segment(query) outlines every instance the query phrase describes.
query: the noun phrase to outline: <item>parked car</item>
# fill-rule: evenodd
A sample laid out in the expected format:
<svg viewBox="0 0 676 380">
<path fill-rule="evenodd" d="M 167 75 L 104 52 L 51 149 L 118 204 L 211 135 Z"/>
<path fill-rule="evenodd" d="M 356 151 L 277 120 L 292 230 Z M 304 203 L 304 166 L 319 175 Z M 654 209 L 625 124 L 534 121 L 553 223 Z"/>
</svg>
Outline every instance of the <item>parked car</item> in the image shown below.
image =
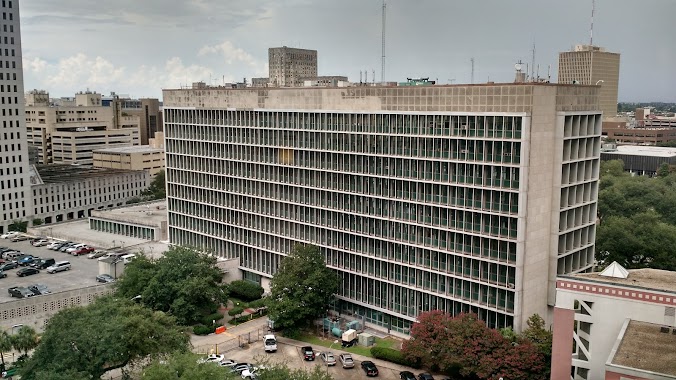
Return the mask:
<svg viewBox="0 0 676 380">
<path fill-rule="evenodd" d="M 55 259 L 51 258 L 48 258 L 44 259 L 39 259 L 30 264 L 30 266 L 39 269 L 45 269 L 54 264 L 55 264 Z"/>
<path fill-rule="evenodd" d="M 6 278 L 7 276 L 7 275 L 4 271 L 0 271 L 0 278 Z"/>
<path fill-rule="evenodd" d="M 213 362 L 218 363 L 222 362 L 225 358 L 224 355 L 218 354 L 211 354 L 204 358 L 200 359 L 199 358 L 198 363 L 208 363 Z M 98 280 L 98 275 L 97 278 Z"/>
<path fill-rule="evenodd" d="M 123 264 L 125 264 L 125 265 L 132 261 L 137 256 L 134 254 L 127 254 L 120 256 L 120 259 L 123 260 Z"/>
<path fill-rule="evenodd" d="M 240 374 L 245 370 L 250 369 L 252 366 L 248 363 L 240 363 L 236 365 L 231 367 L 230 367 L 232 372 Z"/>
<path fill-rule="evenodd" d="M 103 250 L 96 250 L 88 254 L 87 258 L 89 259 L 93 259 L 98 258 L 105 256 L 108 252 Z"/>
<path fill-rule="evenodd" d="M 40 272 L 38 269 L 30 267 L 20 268 L 16 273 L 17 273 L 17 276 L 22 277 L 37 274 Z"/>
<path fill-rule="evenodd" d="M 270 335 L 266 335 L 263 337 L 264 343 L 264 348 L 265 352 L 276 352 L 277 350 L 277 344 L 276 337 L 272 334 L 268 334 Z"/>
<path fill-rule="evenodd" d="M 72 244 L 72 242 L 61 242 L 58 244 L 53 248 L 52 249 L 56 251 L 61 251 L 61 249 L 69 245 L 70 244 Z"/>
<path fill-rule="evenodd" d="M 354 368 L 354 361 L 351 355 L 349 354 L 339 354 L 339 359 L 341 363 L 343 368 Z"/>
<path fill-rule="evenodd" d="M 434 380 L 434 378 L 431 374 L 427 373 L 420 373 L 418 377 L 418 380 Z"/>
<path fill-rule="evenodd" d="M 56 272 L 66 271 L 71 269 L 71 263 L 67 261 L 61 261 L 57 262 L 53 265 L 47 268 L 47 272 L 51 274 L 58 273 Z"/>
<path fill-rule="evenodd" d="M 12 237 L 10 241 L 15 242 L 30 240 L 30 237 L 26 235 L 17 235 L 13 237 Z"/>
<path fill-rule="evenodd" d="M 375 364 L 371 361 L 362 361 L 361 363 L 361 367 L 365 372 L 367 376 L 371 377 L 378 376 L 378 370 Z"/>
<path fill-rule="evenodd" d="M 417 380 L 415 376 L 412 372 L 408 371 L 403 371 L 399 373 L 400 377 L 400 380 Z"/>
<path fill-rule="evenodd" d="M 232 367 L 238 364 L 239 363 L 234 360 L 230 359 L 223 359 L 219 364 L 220 366 L 227 367 Z"/>
<path fill-rule="evenodd" d="M 61 246 L 67 242 L 59 241 L 55 241 L 47 245 L 47 248 L 51 250 L 56 250 Z"/>
<path fill-rule="evenodd" d="M 0 234 L 0 238 L 5 239 L 10 239 L 19 234 L 21 233 L 17 231 L 11 231 L 1 235 Z"/>
<path fill-rule="evenodd" d="M 71 253 L 81 248 L 86 247 L 86 244 L 80 243 L 75 243 L 70 245 L 64 250 L 62 249 L 63 251 L 67 253 Z"/>
<path fill-rule="evenodd" d="M 27 288 L 23 287 L 12 287 L 8 289 L 8 293 L 13 297 L 20 298 L 25 298 L 34 296 L 34 293 Z"/>
<path fill-rule="evenodd" d="M 35 284 L 28 286 L 28 289 L 34 293 L 34 295 L 43 295 L 51 293 L 51 292 L 47 286 L 43 284 Z"/>
<path fill-rule="evenodd" d="M 335 357 L 332 352 L 321 352 L 320 356 L 322 360 L 326 363 L 327 366 L 334 366 L 336 365 L 336 361 Z"/>
<path fill-rule="evenodd" d="M 315 357 L 315 354 L 312 347 L 310 346 L 305 346 L 301 348 L 301 352 L 303 353 L 304 360 L 309 361 L 314 361 Z"/>
<path fill-rule="evenodd" d="M 39 257 L 37 257 L 30 255 L 25 255 L 27 256 L 23 257 L 17 261 L 20 266 L 28 266 L 39 259 Z"/>
<path fill-rule="evenodd" d="M 23 256 L 24 254 L 19 251 L 15 250 L 11 251 L 8 251 L 3 254 L 3 258 L 7 260 L 11 260 L 14 261 L 19 257 Z"/>
<path fill-rule="evenodd" d="M 18 264 L 15 262 L 8 262 L 0 266 L 0 271 L 5 271 L 14 269 L 18 268 Z"/>
<path fill-rule="evenodd" d="M 265 369 L 264 367 L 249 366 L 248 368 L 243 370 L 241 373 L 241 377 L 242 379 L 251 380 L 259 380 L 259 375 L 261 371 Z"/>
<path fill-rule="evenodd" d="M 111 275 L 107 274 L 101 274 L 95 277 L 97 282 L 108 283 L 115 282 L 116 280 Z"/>
<path fill-rule="evenodd" d="M 31 245 L 38 247 L 45 246 L 49 244 L 49 240 L 45 238 L 37 238 L 31 240 Z"/>
<path fill-rule="evenodd" d="M 70 242 L 65 244 L 58 249 L 58 251 L 62 252 L 66 252 L 67 250 L 68 249 L 79 243 L 71 242 Z"/>
<path fill-rule="evenodd" d="M 91 247 L 86 246 L 84 247 L 80 247 L 80 248 L 76 250 L 71 252 L 72 255 L 77 256 L 88 254 L 94 251 L 95 249 Z"/>
</svg>

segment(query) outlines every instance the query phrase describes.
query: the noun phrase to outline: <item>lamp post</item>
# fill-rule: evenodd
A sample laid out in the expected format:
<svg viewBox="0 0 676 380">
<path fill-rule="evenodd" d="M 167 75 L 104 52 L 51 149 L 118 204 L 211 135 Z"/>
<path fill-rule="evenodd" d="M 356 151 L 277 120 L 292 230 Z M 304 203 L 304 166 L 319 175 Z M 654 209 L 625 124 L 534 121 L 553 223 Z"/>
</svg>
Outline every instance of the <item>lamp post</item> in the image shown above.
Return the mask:
<svg viewBox="0 0 676 380">
<path fill-rule="evenodd" d="M 51 227 L 49 227 L 50 236 L 48 237 L 53 238 L 53 231 L 52 233 L 53 228 Z"/>
<path fill-rule="evenodd" d="M 112 240 L 112 248 L 115 248 L 115 240 Z"/>
</svg>

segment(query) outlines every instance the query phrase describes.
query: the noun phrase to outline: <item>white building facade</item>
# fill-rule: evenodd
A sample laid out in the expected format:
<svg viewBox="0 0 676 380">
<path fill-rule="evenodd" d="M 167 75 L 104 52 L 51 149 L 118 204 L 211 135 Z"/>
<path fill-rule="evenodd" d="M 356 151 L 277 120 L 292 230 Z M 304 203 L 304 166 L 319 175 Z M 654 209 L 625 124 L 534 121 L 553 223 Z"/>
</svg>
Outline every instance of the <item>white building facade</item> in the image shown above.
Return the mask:
<svg viewBox="0 0 676 380">
<path fill-rule="evenodd" d="M 0 222 L 0 231 L 4 233 L 14 221 L 25 221 L 29 215 L 32 207 L 31 202 L 29 164 L 26 140 L 25 115 L 23 97 L 24 90 L 23 85 L 22 54 L 20 26 L 19 0 L 6 0 L 1 3 L 2 18 L 0 22 L 0 89 L 0 117 L 2 121 L 0 136 L 0 200 L 2 204 L 2 210 Z"/>
<path fill-rule="evenodd" d="M 452 313 L 475 312 L 492 327 L 514 326 L 517 331 L 534 312 L 547 318 L 553 305 L 556 275 L 586 271 L 593 265 L 601 125 L 597 88 L 584 86 L 507 85 L 437 86 L 426 88 L 368 87 L 344 89 L 205 89 L 164 91 L 164 110 L 170 243 L 201 247 L 224 257 L 239 257 L 244 277 L 259 281 L 267 288 L 282 259 L 298 243 L 318 245 L 324 253 L 327 264 L 341 280 L 337 310 L 362 316 L 371 326 L 405 334 L 419 313 L 437 308 Z"/>
</svg>

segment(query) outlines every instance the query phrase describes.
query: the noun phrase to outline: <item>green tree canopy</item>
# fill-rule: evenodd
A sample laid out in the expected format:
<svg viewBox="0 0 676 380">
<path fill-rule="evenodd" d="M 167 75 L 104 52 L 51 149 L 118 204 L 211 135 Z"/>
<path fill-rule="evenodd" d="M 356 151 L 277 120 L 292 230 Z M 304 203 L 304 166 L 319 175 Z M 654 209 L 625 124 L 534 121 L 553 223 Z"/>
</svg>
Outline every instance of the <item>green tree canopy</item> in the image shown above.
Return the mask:
<svg viewBox="0 0 676 380">
<path fill-rule="evenodd" d="M 165 171 L 161 169 L 155 176 L 151 182 L 148 188 L 142 191 L 141 194 L 146 201 L 163 199 L 166 198 L 166 184 Z"/>
<path fill-rule="evenodd" d="M 22 352 L 26 355 L 31 350 L 37 347 L 38 343 L 38 336 L 36 331 L 32 327 L 23 325 L 19 328 L 15 334 L 10 336 L 11 338 L 12 346 L 18 351 Z"/>
<path fill-rule="evenodd" d="M 318 247 L 309 245 L 299 245 L 294 248 L 293 252 L 282 260 L 279 269 L 271 281 L 271 295 L 267 297 L 269 318 L 275 321 L 275 326 L 281 328 L 298 327 L 323 314 L 338 289 L 338 279 L 334 271 L 326 267 L 321 251 Z"/>
<path fill-rule="evenodd" d="M 4 353 L 7 352 L 11 351 L 13 347 L 13 342 L 11 337 L 8 333 L 7 331 L 3 330 L 0 334 L 0 358 L 2 363 L 3 369 L 5 365 L 4 357 Z"/>
<path fill-rule="evenodd" d="M 147 366 L 142 370 L 140 380 L 165 380 L 170 379 L 203 380 L 233 380 L 239 377 L 227 368 L 211 362 L 207 363 L 200 363 L 198 355 L 187 352 L 176 352 L 171 354 L 156 358 Z"/>
<path fill-rule="evenodd" d="M 221 283 L 223 272 L 215 266 L 217 259 L 213 256 L 198 252 L 189 248 L 173 246 L 160 258 L 156 260 L 141 256 L 127 264 L 125 272 L 116 283 L 116 294 L 123 298 L 132 298 L 140 295 L 143 304 L 153 309 L 169 313 L 174 316 L 180 325 L 189 325 L 199 321 L 203 315 L 207 315 L 216 310 L 219 306 L 227 301 L 226 286 Z"/>
<path fill-rule="evenodd" d="M 187 351 L 189 344 L 189 337 L 176 324 L 174 318 L 161 312 L 155 312 L 127 299 L 116 299 L 111 296 L 96 298 L 93 303 L 83 307 L 73 307 L 62 310 L 50 319 L 41 340 L 34 353 L 21 370 L 22 379 L 29 380 L 48 378 L 53 374 L 73 373 L 75 379 L 84 374 L 89 378 L 98 379 L 107 371 L 143 361 L 148 358 L 160 354 L 177 351 Z"/>
</svg>

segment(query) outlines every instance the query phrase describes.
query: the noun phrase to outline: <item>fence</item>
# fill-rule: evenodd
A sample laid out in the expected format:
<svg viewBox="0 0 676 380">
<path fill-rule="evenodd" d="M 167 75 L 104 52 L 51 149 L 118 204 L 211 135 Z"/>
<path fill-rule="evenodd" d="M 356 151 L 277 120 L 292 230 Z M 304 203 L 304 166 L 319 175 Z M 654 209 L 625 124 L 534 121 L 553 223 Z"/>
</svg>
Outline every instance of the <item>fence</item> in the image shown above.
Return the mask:
<svg viewBox="0 0 676 380">
<path fill-rule="evenodd" d="M 212 344 L 193 347 L 193 352 L 206 355 L 214 353 L 222 353 L 231 351 L 239 348 L 243 348 L 247 345 L 258 341 L 262 341 L 264 336 L 269 331 L 266 329 L 259 329 L 241 334 L 235 337 L 230 337 L 220 342 Z"/>
</svg>

